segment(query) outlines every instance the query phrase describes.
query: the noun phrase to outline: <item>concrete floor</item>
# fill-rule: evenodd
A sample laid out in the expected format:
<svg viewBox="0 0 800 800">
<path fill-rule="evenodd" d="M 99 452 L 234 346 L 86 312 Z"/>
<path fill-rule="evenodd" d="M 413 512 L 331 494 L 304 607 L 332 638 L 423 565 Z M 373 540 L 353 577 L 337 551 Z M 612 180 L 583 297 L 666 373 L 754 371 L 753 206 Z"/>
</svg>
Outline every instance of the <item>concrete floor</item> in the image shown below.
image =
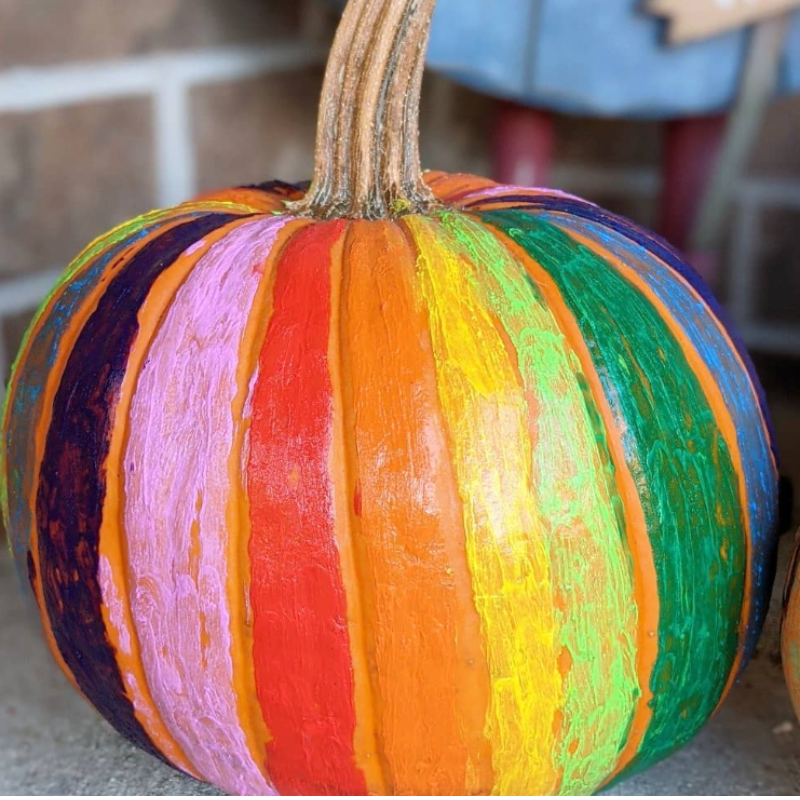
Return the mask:
<svg viewBox="0 0 800 800">
<path fill-rule="evenodd" d="M 37 619 L 21 592 L 5 552 L 0 563 L 0 794 L 75 795 L 213 795 L 217 792 L 181 775 L 128 744 L 76 695 L 52 662 L 41 637 Z M 609 795 L 800 795 L 800 731 L 785 688 L 780 663 L 778 631 L 782 585 L 793 537 L 783 538 L 780 564 L 770 617 L 756 657 L 720 712 L 689 745 L 656 767 L 615 787 Z M 795 486 L 800 488 L 800 394 L 772 396 L 773 411 L 784 454 L 784 471 L 792 474 Z"/>
<path fill-rule="evenodd" d="M 0 794 L 75 795 L 103 794 L 114 795 L 214 795 L 215 791 L 181 775 L 125 742 L 77 696 L 51 661 L 39 632 L 38 621 L 22 599 L 16 579 L 6 558 L 0 572 Z M 776 596 L 770 622 L 756 658 L 724 707 L 691 744 L 660 765 L 619 785 L 609 795 L 800 795 L 800 732 L 789 702 L 780 667 L 777 633 L 780 599 Z M 783 549 L 785 563 L 790 543 L 786 538 Z"/>
</svg>

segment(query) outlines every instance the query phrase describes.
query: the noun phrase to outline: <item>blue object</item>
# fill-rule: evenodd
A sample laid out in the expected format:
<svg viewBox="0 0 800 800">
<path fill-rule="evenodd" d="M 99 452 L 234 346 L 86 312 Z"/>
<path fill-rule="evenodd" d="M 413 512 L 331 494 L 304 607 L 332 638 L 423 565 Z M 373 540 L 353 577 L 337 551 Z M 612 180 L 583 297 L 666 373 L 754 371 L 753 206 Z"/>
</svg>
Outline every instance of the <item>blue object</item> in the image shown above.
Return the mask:
<svg viewBox="0 0 800 800">
<path fill-rule="evenodd" d="M 487 93 L 542 108 L 598 116 L 669 117 L 710 113 L 726 109 L 735 97 L 751 31 L 743 28 L 702 42 L 679 46 L 665 45 L 665 22 L 643 12 L 641 0 L 439 0 L 434 19 L 429 62 L 431 66 L 466 84 Z M 796 14 L 789 33 L 781 71 L 779 90 L 785 92 L 800 91 L 800 14 Z"/>
<path fill-rule="evenodd" d="M 540 108 L 594 116 L 625 116 L 655 118 L 694 116 L 726 110 L 736 96 L 751 29 L 742 29 L 701 42 L 680 46 L 665 45 L 665 23 L 642 11 L 642 0 L 437 0 L 429 57 L 430 66 L 482 92 Z M 778 89 L 781 93 L 800 91 L 800 14 L 796 14 L 787 39 Z"/>
</svg>

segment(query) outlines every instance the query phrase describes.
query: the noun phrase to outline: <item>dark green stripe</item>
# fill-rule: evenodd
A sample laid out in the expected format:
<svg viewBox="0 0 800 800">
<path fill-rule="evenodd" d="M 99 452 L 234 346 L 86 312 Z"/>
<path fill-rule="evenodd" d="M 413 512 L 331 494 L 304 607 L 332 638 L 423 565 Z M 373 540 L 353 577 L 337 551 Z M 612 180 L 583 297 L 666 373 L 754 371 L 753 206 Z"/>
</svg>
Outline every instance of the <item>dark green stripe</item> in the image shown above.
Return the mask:
<svg viewBox="0 0 800 800">
<path fill-rule="evenodd" d="M 724 688 L 737 650 L 746 556 L 737 478 L 729 453 L 702 388 L 673 335 L 648 300 L 612 266 L 554 226 L 525 213 L 511 211 L 482 214 L 483 219 L 516 241 L 551 275 L 579 325 L 624 438 L 626 458 L 638 486 L 654 554 L 660 603 L 659 654 L 651 681 L 654 715 L 633 768 L 646 767 L 692 737 L 712 713 Z"/>
</svg>

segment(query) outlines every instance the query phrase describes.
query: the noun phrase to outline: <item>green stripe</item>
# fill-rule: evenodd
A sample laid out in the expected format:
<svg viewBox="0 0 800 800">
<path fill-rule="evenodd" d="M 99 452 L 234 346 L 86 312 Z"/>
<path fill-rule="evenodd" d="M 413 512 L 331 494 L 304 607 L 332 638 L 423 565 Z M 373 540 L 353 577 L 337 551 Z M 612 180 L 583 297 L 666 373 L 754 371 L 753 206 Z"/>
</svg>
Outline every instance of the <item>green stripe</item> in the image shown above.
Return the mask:
<svg viewBox="0 0 800 800">
<path fill-rule="evenodd" d="M 721 696 L 737 651 L 746 564 L 737 477 L 728 450 L 700 384 L 672 333 L 649 301 L 612 266 L 554 226 L 521 212 L 499 212 L 480 215 L 519 244 L 554 280 L 583 333 L 624 438 L 627 460 L 639 489 L 655 560 L 660 604 L 659 653 L 651 681 L 654 715 L 633 768 L 647 766 L 690 739 L 709 717 Z"/>
</svg>

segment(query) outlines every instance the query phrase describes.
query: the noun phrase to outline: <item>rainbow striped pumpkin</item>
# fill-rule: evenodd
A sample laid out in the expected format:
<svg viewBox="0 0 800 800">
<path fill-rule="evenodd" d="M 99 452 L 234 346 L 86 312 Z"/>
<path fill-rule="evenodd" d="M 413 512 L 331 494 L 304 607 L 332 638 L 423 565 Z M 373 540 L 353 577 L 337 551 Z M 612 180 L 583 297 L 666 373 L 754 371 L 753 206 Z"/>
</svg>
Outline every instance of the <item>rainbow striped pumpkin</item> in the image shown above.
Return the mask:
<svg viewBox="0 0 800 800">
<path fill-rule="evenodd" d="M 130 741 L 186 772 L 234 794 L 587 794 L 687 742 L 711 715 L 752 653 L 765 615 L 771 585 L 778 481 L 764 397 L 745 352 L 707 290 L 673 250 L 648 232 L 587 202 L 553 191 L 498 186 L 480 178 L 429 172 L 422 181 L 407 168 L 395 185 L 378 176 L 358 195 L 357 152 L 348 171 L 321 158 L 309 193 L 285 183 L 233 190 L 144 216 L 95 241 L 68 269 L 33 322 L 11 378 L 3 424 L 2 506 L 20 567 L 27 571 L 54 656 L 77 689 Z M 433 0 L 393 0 L 360 47 L 380 60 L 386 46 L 420 52 Z M 407 96 L 418 74 L 395 69 L 383 96 Z M 343 214 L 334 168 L 353 183 L 350 198 L 369 197 Z M 341 97 L 339 113 L 370 107 L 368 96 Z M 369 0 L 353 0 L 342 24 L 345 32 Z M 333 51 L 333 75 L 341 75 L 342 36 Z M 386 36 L 381 24 L 402 27 L 408 38 Z M 330 129 L 323 112 L 320 141 L 330 148 Z"/>
</svg>

